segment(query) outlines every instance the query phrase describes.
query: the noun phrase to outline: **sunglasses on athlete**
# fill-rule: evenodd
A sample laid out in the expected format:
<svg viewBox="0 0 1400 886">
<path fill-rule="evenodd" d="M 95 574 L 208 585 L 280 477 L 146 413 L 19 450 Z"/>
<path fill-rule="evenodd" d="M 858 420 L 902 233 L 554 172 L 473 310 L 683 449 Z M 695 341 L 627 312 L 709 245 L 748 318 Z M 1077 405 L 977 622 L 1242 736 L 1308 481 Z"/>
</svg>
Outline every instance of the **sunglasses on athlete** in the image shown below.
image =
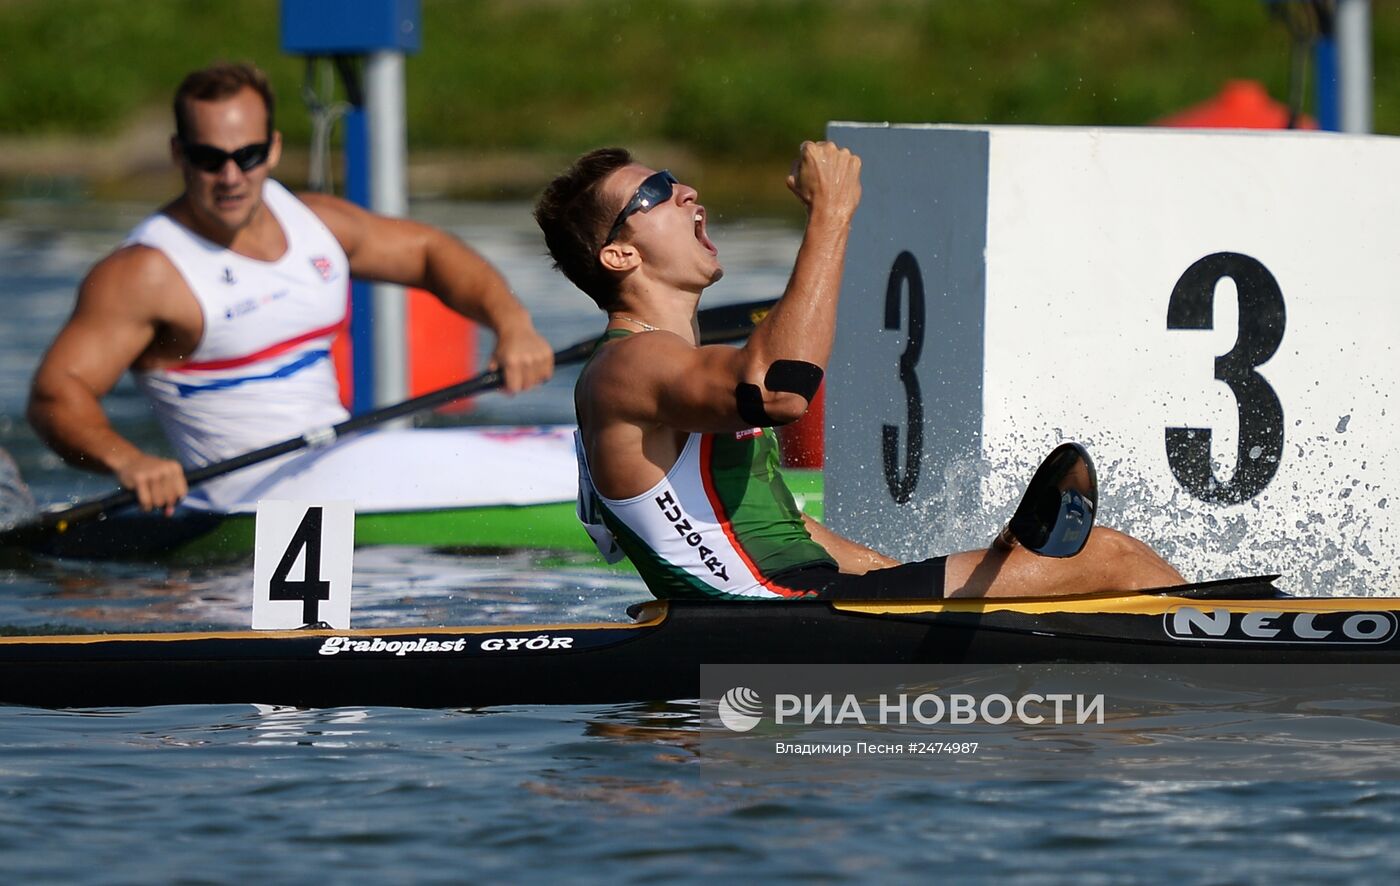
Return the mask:
<svg viewBox="0 0 1400 886">
<path fill-rule="evenodd" d="M 267 161 L 270 151 L 271 141 L 249 144 L 230 152 L 205 144 L 181 142 L 181 149 L 186 159 L 196 168 L 207 173 L 218 173 L 230 159 L 244 172 L 250 171 Z"/>
<path fill-rule="evenodd" d="M 655 206 L 670 200 L 673 194 L 673 186 L 679 182 L 668 170 L 663 169 L 646 178 L 640 185 L 634 194 L 618 215 L 602 245 L 606 246 L 615 240 L 627 219 L 638 212 L 645 213 Z"/>
</svg>

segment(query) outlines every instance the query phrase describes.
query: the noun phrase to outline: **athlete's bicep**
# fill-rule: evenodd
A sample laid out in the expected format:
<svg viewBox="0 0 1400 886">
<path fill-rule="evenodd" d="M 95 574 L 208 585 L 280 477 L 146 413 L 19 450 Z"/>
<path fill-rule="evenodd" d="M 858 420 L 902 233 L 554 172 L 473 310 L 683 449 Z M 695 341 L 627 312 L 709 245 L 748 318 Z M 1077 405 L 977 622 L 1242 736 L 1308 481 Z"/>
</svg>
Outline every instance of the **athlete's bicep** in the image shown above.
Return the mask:
<svg viewBox="0 0 1400 886">
<path fill-rule="evenodd" d="M 742 415 L 740 393 L 745 377 L 745 356 L 739 348 L 717 345 L 697 348 L 685 348 L 656 378 L 658 418 L 661 423 L 686 431 L 713 432 L 733 431 L 755 426 L 752 416 Z"/>
<path fill-rule="evenodd" d="M 723 431 L 784 425 L 799 419 L 806 411 L 822 378 L 822 370 L 813 364 L 792 360 L 768 360 L 750 345 L 743 348 L 717 346 L 690 349 L 689 358 L 676 361 L 666 379 L 661 401 L 663 409 L 674 409 L 668 414 L 669 423 L 691 430 Z"/>
<path fill-rule="evenodd" d="M 129 249 L 117 253 L 97 265 L 80 286 L 74 311 L 53 342 L 35 374 L 34 387 L 37 395 L 51 394 L 66 385 L 78 383 L 99 397 L 108 392 L 151 344 L 164 318 L 158 295 L 179 283 L 177 271 L 159 266 L 168 260 Z"/>
<path fill-rule="evenodd" d="M 642 425 L 655 424 L 686 432 L 724 432 L 754 426 L 741 416 L 735 394 L 736 387 L 744 378 L 745 354 L 739 349 L 728 346 L 695 347 L 669 332 L 642 333 L 607 346 L 590 367 L 590 387 L 594 397 L 614 415 Z"/>
</svg>

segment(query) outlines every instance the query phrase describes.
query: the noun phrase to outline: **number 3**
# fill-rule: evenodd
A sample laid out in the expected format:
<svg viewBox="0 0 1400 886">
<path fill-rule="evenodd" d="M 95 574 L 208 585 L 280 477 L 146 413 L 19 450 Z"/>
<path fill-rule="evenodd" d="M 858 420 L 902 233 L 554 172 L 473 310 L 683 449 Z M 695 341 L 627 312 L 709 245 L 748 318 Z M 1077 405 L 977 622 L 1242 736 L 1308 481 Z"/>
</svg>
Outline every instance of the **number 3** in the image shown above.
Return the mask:
<svg viewBox="0 0 1400 886">
<path fill-rule="evenodd" d="M 884 473 L 891 496 L 896 503 L 904 504 L 909 501 L 918 482 L 922 449 L 923 411 L 921 392 L 916 367 L 923 347 L 925 319 L 924 287 L 918 263 L 910 252 L 902 251 L 895 259 L 888 279 L 885 305 L 884 328 L 890 330 L 900 329 L 902 295 L 907 283 L 909 302 L 909 324 L 907 344 L 899 360 L 899 377 L 905 389 L 907 417 L 907 448 L 905 473 L 899 472 L 899 430 L 895 425 L 887 424 L 882 425 L 882 457 Z"/>
<path fill-rule="evenodd" d="M 1171 470 L 1180 484 L 1194 497 L 1210 503 L 1237 504 L 1251 499 L 1263 490 L 1276 474 L 1283 449 L 1283 410 L 1274 389 L 1254 370 L 1272 357 L 1282 341 L 1285 328 L 1285 307 L 1282 293 L 1273 275 L 1258 260 L 1242 254 L 1223 252 L 1204 257 L 1191 265 L 1178 281 L 1168 302 L 1167 329 L 1213 329 L 1214 288 L 1222 278 L 1229 277 L 1236 283 L 1239 305 L 1239 330 L 1232 350 L 1215 359 L 1214 377 L 1228 385 L 1236 398 L 1239 424 L 1238 453 L 1234 475 L 1227 483 L 1216 479 L 1210 460 L 1212 432 L 1210 428 L 1168 427 L 1165 433 L 1166 453 Z"/>
</svg>

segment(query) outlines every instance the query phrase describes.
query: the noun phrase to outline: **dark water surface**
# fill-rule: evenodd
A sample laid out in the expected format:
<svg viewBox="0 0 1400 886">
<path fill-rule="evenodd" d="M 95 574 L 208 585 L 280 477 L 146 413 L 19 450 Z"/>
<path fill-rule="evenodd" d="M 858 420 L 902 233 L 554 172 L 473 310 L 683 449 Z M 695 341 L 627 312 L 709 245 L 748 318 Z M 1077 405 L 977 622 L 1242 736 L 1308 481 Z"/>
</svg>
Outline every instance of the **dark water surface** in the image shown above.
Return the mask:
<svg viewBox="0 0 1400 886">
<path fill-rule="evenodd" d="M 1394 785 L 1041 782 L 958 783 L 928 778 L 917 761 L 857 780 L 825 774 L 818 763 L 741 766 L 720 742 L 689 738 L 707 729 L 683 705 L 656 707 L 501 709 L 487 713 L 352 709 L 297 711 L 199 706 L 95 713 L 12 711 L 4 713 L 0 859 L 8 873 L 80 882 L 233 881 L 456 881 L 482 878 L 644 881 L 705 879 L 729 872 L 760 878 L 842 881 L 872 878 L 1117 882 L 1262 882 L 1275 879 L 1379 882 L 1396 871 L 1394 830 L 1400 823 L 1400 789 Z"/>
<path fill-rule="evenodd" d="M 856 767 L 828 758 L 775 755 L 773 743 L 805 732 L 734 734 L 720 727 L 714 703 L 437 711 L 383 708 L 304 711 L 236 705 L 62 712 L 0 707 L 0 868 L 10 879 L 95 883 L 198 882 L 457 882 L 465 880 L 702 880 L 720 875 L 825 881 L 870 879 L 1056 882 L 1263 882 L 1284 879 L 1390 882 L 1400 870 L 1400 784 L 1309 779 L 1310 772 L 1281 770 L 1269 781 L 1233 783 L 1216 767 L 1207 782 L 1153 779 L 1150 765 L 1138 782 L 1017 780 L 936 760 L 903 756 Z M 356 623 L 363 626 L 611 619 L 646 593 L 633 575 L 579 558 L 542 557 L 525 552 L 474 554 L 389 548 L 359 552 L 356 562 Z M 94 494 L 110 485 L 67 469 L 38 445 L 21 416 L 29 376 L 45 344 L 67 314 L 76 281 L 140 214 L 138 208 L 34 203 L 0 206 L 0 439 L 43 501 Z M 12 632 L 246 626 L 251 564 L 176 567 L 43 562 L 0 566 L 0 628 Z M 1177 765 L 1207 751 L 1202 736 L 1250 748 L 1281 742 L 1320 753 L 1362 740 L 1368 754 L 1400 753 L 1395 716 L 1348 704 L 1341 691 L 1328 717 L 1303 725 L 1283 714 L 1192 719 L 1172 708 L 1141 716 L 1109 737 L 1087 732 L 1061 738 L 1090 759 L 1117 760 L 1125 733 Z M 566 345 L 599 327 L 591 306 L 549 271 L 523 206 L 415 206 L 415 216 L 451 226 L 504 269 L 552 342 Z M 745 300 L 780 293 L 795 250 L 795 234 L 778 226 L 717 224 L 715 236 L 730 270 L 714 301 Z M 565 370 L 549 388 L 514 401 L 482 399 L 474 421 L 567 420 L 572 372 Z M 108 402 L 118 427 L 145 442 L 157 433 L 127 381 Z"/>
</svg>

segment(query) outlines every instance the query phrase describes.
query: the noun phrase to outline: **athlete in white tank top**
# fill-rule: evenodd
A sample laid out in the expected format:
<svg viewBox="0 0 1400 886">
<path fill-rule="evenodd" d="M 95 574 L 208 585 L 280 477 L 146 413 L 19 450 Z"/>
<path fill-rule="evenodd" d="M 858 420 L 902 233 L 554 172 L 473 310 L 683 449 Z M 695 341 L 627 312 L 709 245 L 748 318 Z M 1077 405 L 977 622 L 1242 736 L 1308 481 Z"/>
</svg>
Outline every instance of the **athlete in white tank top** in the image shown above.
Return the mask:
<svg viewBox="0 0 1400 886">
<path fill-rule="evenodd" d="M 525 390 L 549 377 L 553 362 L 550 346 L 535 330 L 527 312 L 488 261 L 447 232 L 406 219 L 383 217 L 326 194 L 296 198 L 270 178 L 281 157 L 281 138 L 273 123 L 273 99 L 265 75 L 248 65 L 220 64 L 189 74 L 177 89 L 171 154 L 185 185 L 179 196 L 132 232 L 127 246 L 99 261 L 81 283 L 75 308 L 34 374 L 27 414 L 39 435 L 71 465 L 112 473 L 136 495 L 141 508 L 171 512 L 186 494 L 185 468 L 221 459 L 345 419 L 328 353 L 330 341 L 345 317 L 349 277 L 430 291 L 452 310 L 479 322 L 497 335 L 491 361 L 501 368 L 506 392 Z M 100 402 L 129 368 L 153 404 L 179 460 L 144 451 L 113 427 Z M 250 493 L 273 490 L 249 486 L 276 464 L 246 468 L 216 483 L 243 485 Z M 216 503 L 213 483 L 191 499 Z"/>
<path fill-rule="evenodd" d="M 331 341 L 346 322 L 349 264 L 338 242 L 315 214 L 278 182 L 269 178 L 263 185 L 262 200 L 286 236 L 287 250 L 275 261 L 260 261 L 218 246 L 162 213 L 153 214 L 131 231 L 124 245 L 138 244 L 157 249 L 173 263 L 200 307 L 204 322 L 202 337 L 188 360 L 175 366 L 132 373 L 182 463 L 194 467 L 216 462 L 347 418 L 330 355 Z M 192 490 L 185 503 L 196 508 L 233 510 L 252 488 L 288 460 L 284 458 L 251 467 Z"/>
<path fill-rule="evenodd" d="M 204 318 L 203 337 L 187 361 L 167 368 L 133 372 L 182 462 L 194 466 L 211 463 L 287 438 L 309 428 L 336 424 L 349 416 L 342 406 L 330 351 L 331 342 L 346 320 L 349 266 L 342 249 L 325 225 L 284 187 L 270 178 L 263 186 L 263 200 L 286 235 L 287 249 L 279 259 L 268 263 L 243 256 L 207 240 L 163 214 L 151 215 L 132 231 L 125 242 L 159 249 L 175 266 L 199 304 Z"/>
</svg>

